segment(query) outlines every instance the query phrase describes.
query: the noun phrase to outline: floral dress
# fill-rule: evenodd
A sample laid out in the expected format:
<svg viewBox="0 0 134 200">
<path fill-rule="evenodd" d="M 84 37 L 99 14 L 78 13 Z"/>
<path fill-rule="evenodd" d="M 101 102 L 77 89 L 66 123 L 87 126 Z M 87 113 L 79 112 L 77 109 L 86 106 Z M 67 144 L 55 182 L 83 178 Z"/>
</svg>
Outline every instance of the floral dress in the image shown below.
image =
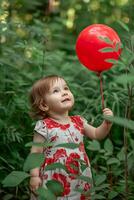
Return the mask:
<svg viewBox="0 0 134 200">
<path fill-rule="evenodd" d="M 44 162 L 40 169 L 40 174 L 44 187 L 48 180 L 55 180 L 60 182 L 63 186 L 64 190 L 60 197 L 57 197 L 57 200 L 86 200 L 91 198 L 86 196 L 82 193 L 90 190 L 91 185 L 87 179 L 91 179 L 91 175 L 90 164 L 86 153 L 84 147 L 83 140 L 84 132 L 84 128 L 83 123 L 85 123 L 80 116 L 70 116 L 71 122 L 67 124 L 61 124 L 57 122 L 50 118 L 46 118 L 42 120 L 37 121 L 36 125 L 34 130 L 38 133 L 45 137 L 47 141 L 52 143 L 52 145 L 44 149 Z M 59 163 L 63 164 L 66 168 L 66 170 L 61 168 L 57 168 L 53 170 L 44 170 L 47 166 L 54 163 Z M 77 144 L 76 148 L 71 148 L 64 146 L 62 148 L 62 144 L 67 144 L 69 143 L 73 143 Z M 87 177 L 84 179 L 79 177 Z"/>
</svg>

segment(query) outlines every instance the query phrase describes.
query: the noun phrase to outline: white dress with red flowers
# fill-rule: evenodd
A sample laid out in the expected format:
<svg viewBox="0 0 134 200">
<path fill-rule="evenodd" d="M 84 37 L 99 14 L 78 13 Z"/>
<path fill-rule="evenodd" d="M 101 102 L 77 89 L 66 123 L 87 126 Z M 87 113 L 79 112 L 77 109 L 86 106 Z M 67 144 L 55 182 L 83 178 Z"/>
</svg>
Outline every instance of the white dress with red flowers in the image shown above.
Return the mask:
<svg viewBox="0 0 134 200">
<path fill-rule="evenodd" d="M 83 142 L 84 130 L 83 126 L 84 120 L 79 116 L 70 116 L 71 122 L 68 124 L 61 124 L 57 122 L 50 118 L 45 118 L 47 119 L 37 121 L 36 125 L 34 130 L 38 133 L 45 137 L 46 140 L 53 143 L 53 145 L 48 147 L 44 149 L 44 162 L 40 169 L 40 175 L 42 179 L 44 187 L 48 180 L 55 180 L 60 182 L 64 186 L 64 190 L 60 197 L 57 197 L 57 200 L 80 200 L 91 199 L 86 197 L 83 193 L 89 190 L 91 186 L 89 182 L 84 179 L 83 181 L 81 177 L 88 177 L 90 181 L 91 175 L 90 164 L 87 155 L 85 151 Z M 61 168 L 57 168 L 53 170 L 44 170 L 47 166 L 54 163 L 60 163 L 65 166 L 65 170 Z M 63 144 L 72 143 L 78 144 L 75 148 L 69 148 L 61 145 Z M 58 147 L 59 143 L 61 146 Z"/>
</svg>

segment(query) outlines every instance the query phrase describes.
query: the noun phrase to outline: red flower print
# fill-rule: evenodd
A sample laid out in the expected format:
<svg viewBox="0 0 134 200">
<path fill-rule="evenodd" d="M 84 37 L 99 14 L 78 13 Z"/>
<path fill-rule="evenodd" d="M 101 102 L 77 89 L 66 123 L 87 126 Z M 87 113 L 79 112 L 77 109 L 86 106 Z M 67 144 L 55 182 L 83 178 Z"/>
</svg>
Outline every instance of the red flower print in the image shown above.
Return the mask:
<svg viewBox="0 0 134 200">
<path fill-rule="evenodd" d="M 69 128 L 70 126 L 70 124 L 61 124 L 49 118 L 45 118 L 47 119 L 44 119 L 44 123 L 45 123 L 48 129 L 56 128 L 60 128 L 61 130 L 65 130 Z"/>
<path fill-rule="evenodd" d="M 92 186 L 88 183 L 85 183 L 84 190 L 84 191 L 88 191 L 91 187 Z"/>
<path fill-rule="evenodd" d="M 80 142 L 79 149 L 81 152 L 85 152 L 84 143 L 82 142 Z"/>
<path fill-rule="evenodd" d="M 57 140 L 58 136 L 56 134 L 54 137 L 53 135 L 50 139 L 51 142 L 53 142 Z"/>
<path fill-rule="evenodd" d="M 79 138 L 78 140 L 78 137 L 75 137 L 75 141 L 78 142 Z"/>
<path fill-rule="evenodd" d="M 80 156 L 76 153 L 72 153 L 68 156 L 70 157 L 67 157 L 66 162 L 66 164 L 65 164 L 69 172 L 76 175 L 77 174 L 79 173 L 79 164 L 78 160 L 75 160 L 80 158 Z"/>
<path fill-rule="evenodd" d="M 81 193 L 80 200 L 91 200 L 90 197 L 86 197 L 83 193 L 82 195 Z"/>
<path fill-rule="evenodd" d="M 89 183 L 85 183 L 84 188 L 85 193 L 87 191 L 91 188 L 91 185 Z M 80 200 L 90 200 L 90 196 L 88 196 L 90 195 L 86 196 L 83 194 L 81 194 Z"/>
<path fill-rule="evenodd" d="M 81 194 L 80 199 L 81 200 L 86 200 L 86 199 L 85 195 Z"/>
<path fill-rule="evenodd" d="M 59 158 L 67 156 L 66 151 L 65 149 L 59 149 L 54 153 L 53 157 L 55 162 L 56 161 L 59 159 Z"/>
<path fill-rule="evenodd" d="M 54 163 L 54 159 L 50 157 L 51 158 L 46 158 L 44 162 L 41 166 L 42 169 L 43 167 L 43 169 L 48 165 Z"/>
<path fill-rule="evenodd" d="M 48 147 L 44 149 L 44 152 L 46 156 L 49 156 L 51 152 L 51 148 L 53 147 Z"/>
<path fill-rule="evenodd" d="M 52 179 L 59 181 L 63 186 L 64 188 L 64 192 L 63 190 L 62 196 L 68 195 L 70 192 L 70 184 L 67 180 L 67 177 L 65 175 L 57 173 L 54 173 L 52 177 Z"/>
</svg>

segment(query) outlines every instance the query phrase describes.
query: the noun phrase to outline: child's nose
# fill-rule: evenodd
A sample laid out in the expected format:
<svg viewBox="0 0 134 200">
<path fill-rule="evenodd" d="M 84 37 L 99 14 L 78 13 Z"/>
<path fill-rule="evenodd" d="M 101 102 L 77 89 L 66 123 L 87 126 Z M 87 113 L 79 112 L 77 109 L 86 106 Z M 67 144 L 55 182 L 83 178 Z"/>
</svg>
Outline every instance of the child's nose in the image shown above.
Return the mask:
<svg viewBox="0 0 134 200">
<path fill-rule="evenodd" d="M 65 90 L 63 90 L 62 95 L 64 96 L 68 95 L 67 91 Z"/>
</svg>

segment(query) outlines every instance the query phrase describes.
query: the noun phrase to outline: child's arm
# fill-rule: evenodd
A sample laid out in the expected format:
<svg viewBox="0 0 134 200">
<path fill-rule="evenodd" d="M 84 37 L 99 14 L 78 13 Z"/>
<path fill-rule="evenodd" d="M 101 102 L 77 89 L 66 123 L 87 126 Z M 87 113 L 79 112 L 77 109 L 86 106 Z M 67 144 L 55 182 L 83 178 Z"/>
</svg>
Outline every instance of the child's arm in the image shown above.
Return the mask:
<svg viewBox="0 0 134 200">
<path fill-rule="evenodd" d="M 30 171 L 31 178 L 30 181 L 30 187 L 32 191 L 35 191 L 41 184 L 41 180 L 39 176 L 39 172 L 40 168 L 35 168 L 31 170 Z M 37 134 L 35 133 L 33 138 L 33 142 L 39 143 L 43 143 L 45 139 L 44 137 L 37 133 Z M 43 153 L 43 147 L 32 146 L 31 151 L 31 153 Z"/>
<path fill-rule="evenodd" d="M 33 142 L 39 143 L 43 143 L 45 139 L 44 138 L 44 137 L 39 134 L 35 133 L 33 138 Z M 31 152 L 32 153 L 43 153 L 43 147 L 33 146 L 32 145 Z M 32 169 L 30 172 L 31 176 L 39 176 L 39 168 L 34 168 L 36 169 Z"/>
<path fill-rule="evenodd" d="M 101 139 L 105 138 L 105 137 L 109 132 L 111 128 L 112 124 L 111 122 L 104 120 L 102 124 L 98 127 L 96 128 L 86 123 L 84 124 L 84 128 L 85 134 L 86 136 L 92 139 Z M 113 116 L 113 112 L 108 108 L 105 108 L 103 111 L 103 113 L 104 115 Z"/>
</svg>

